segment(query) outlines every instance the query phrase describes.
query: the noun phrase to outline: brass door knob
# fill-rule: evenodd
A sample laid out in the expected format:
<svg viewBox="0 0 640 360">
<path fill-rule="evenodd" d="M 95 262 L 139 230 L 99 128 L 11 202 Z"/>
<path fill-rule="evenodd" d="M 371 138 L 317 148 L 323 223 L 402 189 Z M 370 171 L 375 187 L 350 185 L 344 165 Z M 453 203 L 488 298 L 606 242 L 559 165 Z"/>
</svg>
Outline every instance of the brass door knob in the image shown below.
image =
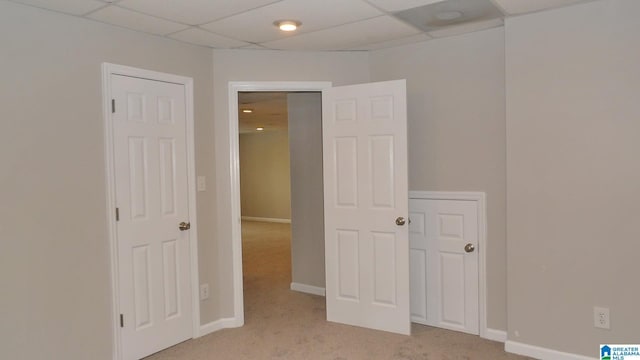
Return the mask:
<svg viewBox="0 0 640 360">
<path fill-rule="evenodd" d="M 405 224 L 406 222 L 405 218 L 401 217 L 398 217 L 395 221 L 396 225 L 401 226 Z"/>
<path fill-rule="evenodd" d="M 190 229 L 190 222 L 181 222 L 179 225 L 180 232 L 181 231 L 185 231 Z"/>
</svg>

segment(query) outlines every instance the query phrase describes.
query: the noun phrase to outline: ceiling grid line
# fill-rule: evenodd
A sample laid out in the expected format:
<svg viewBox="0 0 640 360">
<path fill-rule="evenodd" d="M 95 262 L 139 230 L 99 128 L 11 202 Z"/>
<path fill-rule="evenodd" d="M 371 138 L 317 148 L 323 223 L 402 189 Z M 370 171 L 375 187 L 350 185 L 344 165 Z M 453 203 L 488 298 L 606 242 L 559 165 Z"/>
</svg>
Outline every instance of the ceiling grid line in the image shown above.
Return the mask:
<svg viewBox="0 0 640 360">
<path fill-rule="evenodd" d="M 243 0 L 0 0 L 9 1 L 163 37 L 215 49 L 233 49 L 244 48 L 258 51 L 264 49 L 302 51 L 367 51 L 425 41 L 503 26 L 505 18 L 588 2 L 595 0 L 542 0 L 532 1 L 510 0 Z M 282 32 L 275 27 L 274 22 L 280 20 L 290 20 L 303 23 L 294 34 Z"/>
</svg>

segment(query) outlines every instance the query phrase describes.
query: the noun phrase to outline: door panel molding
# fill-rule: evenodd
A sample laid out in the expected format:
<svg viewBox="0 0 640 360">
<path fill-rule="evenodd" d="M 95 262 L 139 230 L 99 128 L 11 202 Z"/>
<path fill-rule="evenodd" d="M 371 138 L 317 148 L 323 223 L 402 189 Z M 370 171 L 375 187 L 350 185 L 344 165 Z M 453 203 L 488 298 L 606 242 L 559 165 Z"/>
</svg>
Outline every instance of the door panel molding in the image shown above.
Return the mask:
<svg viewBox="0 0 640 360">
<path fill-rule="evenodd" d="M 435 191 L 409 191 L 409 199 L 449 200 L 473 201 L 477 202 L 478 218 L 478 244 L 479 264 L 478 272 L 479 280 L 478 284 L 479 298 L 479 327 L 480 337 L 490 339 L 496 339 L 493 335 L 492 330 L 487 328 L 487 290 L 486 265 L 487 243 L 486 245 L 487 231 L 486 192 L 457 192 Z"/>
<path fill-rule="evenodd" d="M 192 307 L 192 338 L 200 337 L 200 304 L 199 299 L 197 217 L 196 206 L 194 126 L 193 91 L 193 79 L 186 77 L 109 63 L 102 63 L 102 72 L 103 117 L 105 156 L 106 196 L 108 236 L 110 244 L 111 284 L 112 304 L 113 359 L 118 360 L 122 359 L 122 351 L 120 329 L 118 258 L 116 200 L 114 145 L 113 147 L 114 136 L 112 126 L 112 86 L 111 79 L 113 75 L 119 75 L 183 85 L 185 90 L 185 102 L 188 193 L 188 208 L 191 226 L 189 240 L 190 276 Z"/>
</svg>

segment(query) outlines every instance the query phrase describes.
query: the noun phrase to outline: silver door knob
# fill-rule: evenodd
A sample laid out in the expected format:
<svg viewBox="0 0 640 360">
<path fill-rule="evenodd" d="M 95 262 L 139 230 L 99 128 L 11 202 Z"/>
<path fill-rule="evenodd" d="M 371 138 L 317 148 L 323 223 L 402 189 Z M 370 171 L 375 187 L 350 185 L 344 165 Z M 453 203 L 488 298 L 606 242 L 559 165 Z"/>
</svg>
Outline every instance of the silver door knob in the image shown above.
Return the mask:
<svg viewBox="0 0 640 360">
<path fill-rule="evenodd" d="M 473 244 L 469 243 L 467 244 L 466 244 L 464 248 L 465 252 L 470 253 L 474 251 L 475 250 L 475 246 Z"/>
<path fill-rule="evenodd" d="M 180 232 L 181 231 L 185 231 L 190 229 L 190 222 L 181 222 L 179 225 Z"/>
<path fill-rule="evenodd" d="M 405 224 L 406 222 L 406 220 L 402 217 L 398 217 L 395 221 L 396 225 L 401 226 Z"/>
</svg>

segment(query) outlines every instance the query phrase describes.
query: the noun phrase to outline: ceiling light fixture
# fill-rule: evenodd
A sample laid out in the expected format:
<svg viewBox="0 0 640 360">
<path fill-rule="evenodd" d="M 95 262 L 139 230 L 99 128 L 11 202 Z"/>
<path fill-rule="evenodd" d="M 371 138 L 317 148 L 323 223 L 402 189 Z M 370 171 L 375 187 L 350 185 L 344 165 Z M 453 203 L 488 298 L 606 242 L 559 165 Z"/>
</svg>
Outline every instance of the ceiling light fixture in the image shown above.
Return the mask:
<svg viewBox="0 0 640 360">
<path fill-rule="evenodd" d="M 454 20 L 459 18 L 462 17 L 463 13 L 459 11 L 444 11 L 439 13 L 438 13 L 434 16 L 439 20 L 447 21 L 451 20 Z"/>
<path fill-rule="evenodd" d="M 242 112 L 245 113 L 251 113 L 254 111 L 251 109 L 243 109 Z"/>
<path fill-rule="evenodd" d="M 262 131 L 265 129 L 262 127 L 257 127 L 256 130 L 258 131 Z"/>
<path fill-rule="evenodd" d="M 291 32 L 296 30 L 302 23 L 298 21 L 290 20 L 279 20 L 274 22 L 274 25 L 278 27 L 281 30 L 287 32 Z"/>
</svg>

